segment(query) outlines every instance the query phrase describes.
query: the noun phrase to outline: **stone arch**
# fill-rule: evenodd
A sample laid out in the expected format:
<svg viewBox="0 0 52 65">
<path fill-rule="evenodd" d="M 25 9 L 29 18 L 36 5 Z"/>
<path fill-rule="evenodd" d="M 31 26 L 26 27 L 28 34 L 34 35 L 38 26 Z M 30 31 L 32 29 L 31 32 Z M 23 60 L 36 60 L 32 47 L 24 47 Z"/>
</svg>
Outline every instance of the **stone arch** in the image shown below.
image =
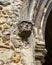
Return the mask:
<svg viewBox="0 0 52 65">
<path fill-rule="evenodd" d="M 45 7 L 46 11 L 44 14 L 44 17 L 42 27 L 43 38 L 45 39 L 45 30 L 48 17 L 52 9 L 52 2 L 48 3 L 47 8 L 46 9 Z M 43 18 L 43 17 L 42 16 L 42 18 Z"/>
<path fill-rule="evenodd" d="M 52 1 L 49 1 L 46 6 L 45 9 L 44 14 L 43 18 L 44 16 L 43 24 L 42 25 L 42 29 L 43 37 L 45 41 L 45 46 L 48 52 L 45 58 L 46 60 L 44 64 L 42 65 L 45 65 L 49 64 L 48 65 L 52 64 L 51 59 L 52 59 L 52 55 L 50 54 L 52 54 L 51 50 L 52 52 L 51 45 L 52 47 L 51 40 L 51 33 L 50 35 L 51 31 L 50 29 L 52 28 L 50 28 L 52 24 L 51 23 L 52 11 Z M 49 23 L 49 21 L 50 21 L 50 22 Z M 50 62 L 48 62 L 48 61 L 49 61 Z"/>
<path fill-rule="evenodd" d="M 41 2 L 41 0 L 39 0 L 41 2 L 41 6 L 39 2 L 39 6 L 36 6 L 36 8 L 34 9 L 34 14 L 33 15 L 35 15 L 35 17 L 33 18 L 33 21 L 34 21 L 36 29 L 37 28 L 37 31 L 39 36 L 42 36 L 42 37 L 40 37 L 41 44 L 38 42 L 38 44 L 35 46 L 38 47 L 38 44 L 39 44 L 40 47 L 41 47 L 41 44 L 44 45 L 44 50 L 41 52 L 43 54 L 43 52 L 45 50 L 45 45 L 47 44 L 45 43 L 45 28 L 46 28 L 46 22 L 47 22 L 48 17 L 52 9 L 52 0 L 45 0 Z M 40 35 L 39 35 L 39 33 L 41 29 L 41 32 Z M 38 2 L 37 2 L 37 5 L 38 5 Z M 44 43 L 42 44 L 43 41 Z M 36 16 L 35 13 L 36 13 Z M 44 37 L 42 38 L 42 37 Z M 39 57 L 39 55 L 38 56 Z M 39 61 L 38 59 L 37 59 Z M 39 38 L 38 39 L 39 39 Z M 36 49 L 37 50 L 37 49 Z M 39 51 L 38 52 L 39 52 Z M 45 51 L 46 52 L 46 51 Z M 40 60 L 41 61 L 41 60 Z M 41 65 L 41 64 L 40 65 Z"/>
</svg>

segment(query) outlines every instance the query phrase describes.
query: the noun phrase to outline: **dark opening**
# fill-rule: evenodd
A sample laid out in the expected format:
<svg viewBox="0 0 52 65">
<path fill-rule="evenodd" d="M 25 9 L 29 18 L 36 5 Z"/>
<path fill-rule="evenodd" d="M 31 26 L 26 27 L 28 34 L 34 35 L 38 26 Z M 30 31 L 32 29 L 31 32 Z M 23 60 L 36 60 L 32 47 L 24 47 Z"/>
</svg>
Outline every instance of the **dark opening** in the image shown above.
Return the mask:
<svg viewBox="0 0 52 65">
<path fill-rule="evenodd" d="M 46 48 L 48 51 L 48 52 L 45 58 L 45 63 L 42 65 L 52 65 L 52 11 L 51 11 L 48 17 L 46 25 L 45 34 L 45 40 Z"/>
</svg>

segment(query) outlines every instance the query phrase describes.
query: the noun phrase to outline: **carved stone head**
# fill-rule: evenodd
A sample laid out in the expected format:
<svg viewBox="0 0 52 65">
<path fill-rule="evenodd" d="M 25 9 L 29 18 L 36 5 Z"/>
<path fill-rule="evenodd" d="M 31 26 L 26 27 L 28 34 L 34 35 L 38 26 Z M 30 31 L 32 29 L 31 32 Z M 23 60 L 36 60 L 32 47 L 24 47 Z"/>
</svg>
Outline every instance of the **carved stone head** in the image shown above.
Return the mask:
<svg viewBox="0 0 52 65">
<path fill-rule="evenodd" d="M 18 24 L 19 34 L 20 36 L 24 38 L 28 38 L 31 34 L 32 30 L 32 23 L 28 21 L 22 21 L 22 22 Z"/>
</svg>

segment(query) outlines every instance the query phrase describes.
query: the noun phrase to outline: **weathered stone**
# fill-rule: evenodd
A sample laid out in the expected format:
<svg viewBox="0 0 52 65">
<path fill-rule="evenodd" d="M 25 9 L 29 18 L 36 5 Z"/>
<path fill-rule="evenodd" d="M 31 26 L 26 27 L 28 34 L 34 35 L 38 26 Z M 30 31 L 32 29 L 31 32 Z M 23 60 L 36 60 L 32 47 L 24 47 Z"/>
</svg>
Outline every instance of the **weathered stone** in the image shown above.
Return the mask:
<svg viewBox="0 0 52 65">
<path fill-rule="evenodd" d="M 4 9 L 2 8 L 4 7 L 0 6 L 0 10 Z"/>
<path fill-rule="evenodd" d="M 2 60 L 0 60 L 0 65 L 4 65 L 4 61 Z"/>
<path fill-rule="evenodd" d="M 47 50 L 45 48 L 45 42 L 43 38 L 42 29 L 43 26 L 41 25 L 43 25 L 42 16 L 44 20 L 43 14 L 45 17 L 45 14 L 46 10 L 45 12 L 43 11 L 44 9 L 48 10 L 45 8 L 45 4 L 46 5 L 48 0 L 5 0 L 0 0 L 0 44 L 1 42 L 0 47 L 0 61 L 1 59 L 0 65 L 40 65 L 44 62 L 44 58 L 46 53 L 47 53 Z M 50 2 L 48 3 L 52 2 L 52 0 L 49 0 Z M 4 64 L 3 63 L 4 61 Z"/>
<path fill-rule="evenodd" d="M 22 22 L 18 24 L 19 31 L 19 35 L 22 37 L 26 38 L 30 36 L 31 35 L 32 27 L 32 23 L 28 21 L 22 21 Z"/>
<path fill-rule="evenodd" d="M 10 5 L 10 4 L 11 3 L 6 0 L 0 0 L 0 5 L 1 5 L 5 6 Z"/>
<path fill-rule="evenodd" d="M 21 59 L 21 56 L 19 55 L 14 55 L 13 58 L 13 60 L 15 63 L 19 63 Z"/>
<path fill-rule="evenodd" d="M 2 33 L 4 35 L 10 35 L 10 31 L 6 29 L 7 30 L 3 30 Z"/>
</svg>

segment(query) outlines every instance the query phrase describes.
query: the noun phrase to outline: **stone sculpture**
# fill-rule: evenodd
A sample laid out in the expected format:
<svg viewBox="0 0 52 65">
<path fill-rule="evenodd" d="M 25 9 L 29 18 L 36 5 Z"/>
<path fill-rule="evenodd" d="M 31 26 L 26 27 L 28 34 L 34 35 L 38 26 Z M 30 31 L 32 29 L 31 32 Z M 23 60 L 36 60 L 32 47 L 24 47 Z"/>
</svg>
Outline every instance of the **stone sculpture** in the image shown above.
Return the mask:
<svg viewBox="0 0 52 65">
<path fill-rule="evenodd" d="M 37 27 L 34 25 L 34 22 L 32 18 L 33 18 L 33 12 L 35 5 L 37 1 L 35 0 L 30 1 L 32 0 L 0 0 L 0 65 L 38 65 L 37 62 L 40 63 L 40 65 L 41 65 L 41 62 L 44 63 L 41 61 L 44 61 L 44 54 L 46 54 L 46 50 L 45 48 L 44 41 L 42 41 L 41 36 L 41 30 Z"/>
</svg>

